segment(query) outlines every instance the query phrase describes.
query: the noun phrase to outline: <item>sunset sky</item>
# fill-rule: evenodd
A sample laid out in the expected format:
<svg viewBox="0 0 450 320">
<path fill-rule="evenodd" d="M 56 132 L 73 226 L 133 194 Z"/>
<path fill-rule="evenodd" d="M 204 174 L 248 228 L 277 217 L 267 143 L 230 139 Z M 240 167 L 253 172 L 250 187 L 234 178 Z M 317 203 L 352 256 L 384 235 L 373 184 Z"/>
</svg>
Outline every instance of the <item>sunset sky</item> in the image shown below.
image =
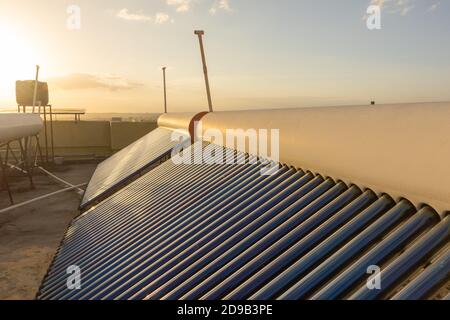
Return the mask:
<svg viewBox="0 0 450 320">
<path fill-rule="evenodd" d="M 163 111 L 161 75 L 161 66 L 167 66 L 169 111 L 190 111 L 203 110 L 207 108 L 198 42 L 193 29 L 205 29 L 205 44 L 213 101 L 216 110 L 355 104 L 365 104 L 372 100 L 382 103 L 397 102 L 450 101 L 450 0 L 169 0 L 59 0 L 0 0 L 0 108 L 15 107 L 15 80 L 33 79 L 36 64 L 41 65 L 41 80 L 49 82 L 51 104 L 58 108 L 84 108 L 91 112 L 159 112 Z M 364 17 L 370 3 L 383 5 L 381 30 L 368 31 Z M 81 10 L 81 30 L 69 30 L 67 7 L 77 5 Z"/>
</svg>

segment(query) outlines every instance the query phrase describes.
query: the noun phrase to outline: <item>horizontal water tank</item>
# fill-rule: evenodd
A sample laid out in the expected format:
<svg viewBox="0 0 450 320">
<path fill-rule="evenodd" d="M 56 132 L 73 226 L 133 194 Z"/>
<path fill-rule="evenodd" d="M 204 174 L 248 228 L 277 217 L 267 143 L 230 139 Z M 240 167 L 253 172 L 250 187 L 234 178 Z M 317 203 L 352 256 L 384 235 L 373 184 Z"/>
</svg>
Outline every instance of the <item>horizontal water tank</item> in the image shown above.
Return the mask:
<svg viewBox="0 0 450 320">
<path fill-rule="evenodd" d="M 39 133 L 39 132 L 43 127 L 43 122 L 40 116 L 36 114 L 25 114 L 7 113 L 1 114 L 0 112 L 0 142 L 4 143 L 10 141 L 19 139 L 24 137 L 33 136 Z"/>
</svg>

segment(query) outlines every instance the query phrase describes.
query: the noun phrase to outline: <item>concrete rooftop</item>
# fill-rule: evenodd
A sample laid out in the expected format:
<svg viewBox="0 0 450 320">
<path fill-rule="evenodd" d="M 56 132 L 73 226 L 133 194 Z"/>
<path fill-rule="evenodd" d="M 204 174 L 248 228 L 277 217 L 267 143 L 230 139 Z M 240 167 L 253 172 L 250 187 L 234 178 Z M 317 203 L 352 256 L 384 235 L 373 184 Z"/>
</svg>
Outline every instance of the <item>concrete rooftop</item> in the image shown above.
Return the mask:
<svg viewBox="0 0 450 320">
<path fill-rule="evenodd" d="M 80 195 L 75 191 L 70 191 L 11 211 L 0 215 L 0 300 L 9 299 L 34 299 L 39 286 L 60 243 L 65 231 L 71 220 L 79 214 L 78 208 L 80 199 Z M 39 173 L 36 168 L 34 177 L 35 189 L 31 189 L 27 178 L 10 171 L 10 175 L 15 175 L 9 179 L 15 203 L 20 203 L 61 189 L 65 187 L 48 176 Z M 91 161 L 90 163 L 74 163 L 51 167 L 49 170 L 66 181 L 75 184 L 87 183 L 97 164 Z M 6 192 L 2 191 L 0 198 L 0 209 L 10 206 Z"/>
</svg>

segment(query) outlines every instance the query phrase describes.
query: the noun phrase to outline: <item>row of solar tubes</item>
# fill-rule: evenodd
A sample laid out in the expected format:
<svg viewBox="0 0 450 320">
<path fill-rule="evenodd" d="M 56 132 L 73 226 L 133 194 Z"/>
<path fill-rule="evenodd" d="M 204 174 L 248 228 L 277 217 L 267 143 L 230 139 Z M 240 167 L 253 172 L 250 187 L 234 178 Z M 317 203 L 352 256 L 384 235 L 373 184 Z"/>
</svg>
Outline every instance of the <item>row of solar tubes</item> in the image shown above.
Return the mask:
<svg viewBox="0 0 450 320">
<path fill-rule="evenodd" d="M 86 212 L 72 222 L 43 283 L 38 298 L 43 299 L 420 299 L 429 298 L 445 287 L 449 277 L 449 249 L 450 221 L 448 216 L 443 219 L 430 207 L 416 208 L 406 199 L 395 201 L 387 194 L 381 195 L 316 174 L 258 159 L 233 150 L 224 149 L 224 159 L 234 158 L 241 165 L 207 164 L 177 164 L 167 161 Z M 81 290 L 68 290 L 67 285 L 67 266 L 78 265 L 82 276 Z M 381 270 L 381 288 L 374 290 L 367 286 L 370 266 L 379 266 Z M 185 150 L 193 160 L 201 148 L 192 147 Z M 262 175 L 264 167 L 272 170 L 270 175 Z"/>
</svg>

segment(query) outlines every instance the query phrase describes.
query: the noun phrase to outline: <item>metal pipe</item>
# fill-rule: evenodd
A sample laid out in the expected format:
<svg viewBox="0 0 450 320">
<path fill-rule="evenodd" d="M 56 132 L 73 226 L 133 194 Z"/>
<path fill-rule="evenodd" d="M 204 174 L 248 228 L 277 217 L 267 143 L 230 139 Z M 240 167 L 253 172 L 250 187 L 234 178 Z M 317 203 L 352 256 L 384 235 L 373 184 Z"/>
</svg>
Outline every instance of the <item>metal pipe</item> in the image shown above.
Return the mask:
<svg viewBox="0 0 450 320">
<path fill-rule="evenodd" d="M 212 100 L 211 97 L 209 81 L 205 55 L 203 41 L 202 36 L 204 35 L 204 31 L 202 30 L 198 30 L 194 31 L 194 34 L 198 36 L 201 54 L 204 75 L 206 88 L 207 96 L 208 100 L 209 112 L 213 112 Z"/>
<path fill-rule="evenodd" d="M 19 208 L 38 201 L 43 200 L 45 199 L 59 194 L 65 192 L 85 186 L 88 183 L 84 183 L 78 185 L 60 190 L 41 196 L 21 203 L 8 207 L 4 209 L 0 210 L 0 214 Z"/>
<path fill-rule="evenodd" d="M 45 145 L 45 149 L 46 163 L 50 162 L 49 161 L 49 157 L 48 142 L 48 134 L 47 117 L 47 109 L 44 105 L 43 111 L 44 109 L 44 131 Z"/>
<path fill-rule="evenodd" d="M 39 65 L 36 65 L 36 71 L 35 82 L 34 91 L 33 100 L 32 113 L 36 112 L 35 111 L 35 109 L 36 103 L 38 86 L 39 70 L 40 69 Z"/>
<path fill-rule="evenodd" d="M 17 166 L 10 163 L 7 163 L 8 166 L 12 169 L 14 169 L 24 174 L 28 174 L 28 172 Z"/>
<path fill-rule="evenodd" d="M 54 139 L 53 122 L 53 118 L 52 105 L 49 105 L 50 113 L 50 130 L 51 142 L 51 146 L 52 162 L 54 163 L 55 158 L 54 149 Z M 45 106 L 44 107 L 45 109 Z M 42 160 L 42 157 L 41 158 Z"/>
<path fill-rule="evenodd" d="M 52 173 L 40 166 L 38 166 L 38 170 L 39 169 L 49 176 L 62 183 L 70 187 L 74 187 L 76 186 L 66 181 L 61 178 L 58 177 Z M 84 192 L 84 190 L 80 188 L 77 188 L 80 193 Z"/>
</svg>

